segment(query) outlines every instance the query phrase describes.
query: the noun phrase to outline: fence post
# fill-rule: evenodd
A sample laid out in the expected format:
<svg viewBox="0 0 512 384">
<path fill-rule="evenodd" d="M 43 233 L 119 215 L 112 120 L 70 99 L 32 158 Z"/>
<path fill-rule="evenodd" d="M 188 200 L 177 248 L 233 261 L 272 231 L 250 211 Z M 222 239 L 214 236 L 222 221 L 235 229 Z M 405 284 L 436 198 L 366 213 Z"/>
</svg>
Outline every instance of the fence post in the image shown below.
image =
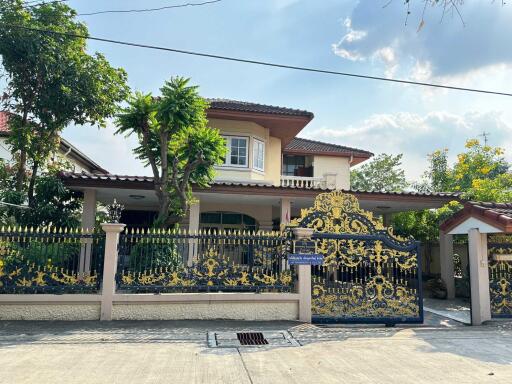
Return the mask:
<svg viewBox="0 0 512 384">
<path fill-rule="evenodd" d="M 119 235 L 125 229 L 125 224 L 115 223 L 104 223 L 100 225 L 106 234 L 103 271 L 100 320 L 112 320 L 112 316 L 113 296 L 115 292 L 116 280 L 115 280 L 117 268 L 118 252 Z"/>
</svg>

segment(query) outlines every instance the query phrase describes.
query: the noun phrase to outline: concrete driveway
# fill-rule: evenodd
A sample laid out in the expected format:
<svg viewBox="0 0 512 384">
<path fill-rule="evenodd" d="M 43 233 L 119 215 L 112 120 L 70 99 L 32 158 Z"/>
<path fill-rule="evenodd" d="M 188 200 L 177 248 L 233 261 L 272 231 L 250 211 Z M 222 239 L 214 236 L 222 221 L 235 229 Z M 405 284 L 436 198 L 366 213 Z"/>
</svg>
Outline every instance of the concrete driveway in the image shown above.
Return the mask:
<svg viewBox="0 0 512 384">
<path fill-rule="evenodd" d="M 31 383 L 109 383 L 387 383 L 512 383 L 512 327 L 510 323 L 498 323 L 480 327 L 468 327 L 438 318 L 437 326 L 382 328 L 370 327 L 323 327 L 287 322 L 251 323 L 213 321 L 147 322 L 115 322 L 111 323 L 87 322 L 66 323 L 62 322 L 0 322 L 0 383 L 16 384 Z M 259 331 L 268 336 L 270 344 L 264 347 L 239 347 L 236 335 L 232 341 L 229 336 L 242 331 Z M 220 344 L 227 347 L 211 347 Z"/>
</svg>

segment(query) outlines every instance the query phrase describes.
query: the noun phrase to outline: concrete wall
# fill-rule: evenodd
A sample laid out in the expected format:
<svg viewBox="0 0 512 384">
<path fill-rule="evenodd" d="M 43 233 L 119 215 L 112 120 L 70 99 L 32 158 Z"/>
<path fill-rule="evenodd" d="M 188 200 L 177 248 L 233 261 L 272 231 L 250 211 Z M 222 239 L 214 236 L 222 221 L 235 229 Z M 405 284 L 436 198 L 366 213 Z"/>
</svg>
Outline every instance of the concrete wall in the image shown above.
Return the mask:
<svg viewBox="0 0 512 384">
<path fill-rule="evenodd" d="M 209 122 L 211 127 L 218 129 L 222 135 L 243 136 L 249 138 L 248 157 L 248 168 L 243 168 L 223 166 L 216 167 L 216 179 L 233 180 L 254 180 L 279 185 L 280 181 L 281 167 L 281 139 L 269 136 L 269 129 L 252 122 L 216 119 L 210 119 Z M 255 139 L 265 142 L 265 152 L 264 171 L 253 169 L 253 147 Z"/>
<path fill-rule="evenodd" d="M 207 294 L 201 293 L 195 294 L 186 293 L 184 294 L 164 294 L 160 295 L 146 294 L 117 294 L 113 296 L 112 320 L 179 320 L 208 319 L 252 320 L 299 320 L 299 294 L 289 294 L 219 293 Z M 100 300 L 98 295 L 8 295 L 0 295 L 0 320 L 56 320 L 65 321 L 100 320 Z"/>
<path fill-rule="evenodd" d="M 350 189 L 350 168 L 349 159 L 347 158 L 328 156 L 314 156 L 314 177 L 322 177 L 331 174 L 335 177 L 336 188 L 341 189 Z M 330 177 L 327 176 L 328 182 Z"/>
<path fill-rule="evenodd" d="M 261 302 L 257 303 L 231 302 L 215 302 L 211 303 L 177 303 L 115 304 L 113 308 L 113 320 L 189 320 L 193 319 L 208 320 L 222 319 L 231 320 L 265 321 L 272 320 L 298 320 L 298 312 L 299 308 L 298 303 L 269 303 Z"/>
</svg>

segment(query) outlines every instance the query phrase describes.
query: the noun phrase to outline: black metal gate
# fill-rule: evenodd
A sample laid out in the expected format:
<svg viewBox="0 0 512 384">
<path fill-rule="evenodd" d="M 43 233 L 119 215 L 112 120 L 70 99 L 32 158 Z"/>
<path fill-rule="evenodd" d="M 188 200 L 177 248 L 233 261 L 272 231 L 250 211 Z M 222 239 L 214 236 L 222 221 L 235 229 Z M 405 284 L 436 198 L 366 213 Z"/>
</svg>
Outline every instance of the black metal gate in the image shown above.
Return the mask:
<svg viewBox="0 0 512 384">
<path fill-rule="evenodd" d="M 312 266 L 312 309 L 313 321 L 319 323 L 333 322 L 344 323 L 383 323 L 387 324 L 423 322 L 423 314 L 419 244 L 412 238 L 405 239 L 393 234 L 392 228 L 387 228 L 369 212 L 362 210 L 354 196 L 337 191 L 318 195 L 312 208 L 302 210 L 301 217 L 291 222 L 293 226 L 312 228 L 316 231 L 312 238 L 316 243 L 316 252 L 324 256 L 323 266 Z"/>
</svg>

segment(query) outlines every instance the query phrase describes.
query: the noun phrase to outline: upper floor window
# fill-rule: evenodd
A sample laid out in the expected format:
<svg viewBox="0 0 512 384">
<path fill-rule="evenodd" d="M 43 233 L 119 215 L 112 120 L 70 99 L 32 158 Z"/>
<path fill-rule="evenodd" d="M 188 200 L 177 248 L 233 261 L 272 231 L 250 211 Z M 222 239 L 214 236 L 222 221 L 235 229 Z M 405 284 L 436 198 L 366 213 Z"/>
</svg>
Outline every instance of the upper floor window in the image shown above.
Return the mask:
<svg viewBox="0 0 512 384">
<path fill-rule="evenodd" d="M 265 147 L 265 143 L 262 141 L 255 139 L 254 138 L 253 153 L 253 168 L 262 171 L 264 171 L 264 167 Z"/>
<path fill-rule="evenodd" d="M 294 155 L 283 155 L 283 161 L 282 174 L 288 176 L 313 177 L 313 165 L 312 167 L 313 160 L 310 156 Z"/>
<path fill-rule="evenodd" d="M 227 148 L 227 152 L 224 164 L 229 166 L 240 167 L 248 167 L 248 137 L 227 136 L 225 137 Z"/>
</svg>

